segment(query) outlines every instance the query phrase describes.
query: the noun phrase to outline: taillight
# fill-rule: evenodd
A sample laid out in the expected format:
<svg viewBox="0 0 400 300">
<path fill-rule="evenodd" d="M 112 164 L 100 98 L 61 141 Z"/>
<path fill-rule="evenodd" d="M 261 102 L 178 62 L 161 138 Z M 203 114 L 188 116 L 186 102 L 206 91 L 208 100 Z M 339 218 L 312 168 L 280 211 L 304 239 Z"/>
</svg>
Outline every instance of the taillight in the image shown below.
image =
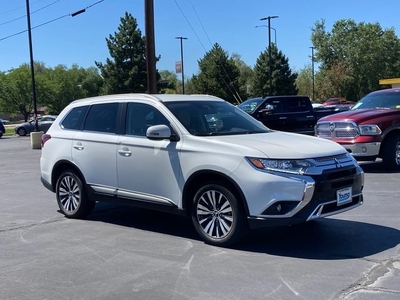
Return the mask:
<svg viewBox="0 0 400 300">
<path fill-rule="evenodd" d="M 41 143 L 41 147 L 43 148 L 45 143 L 49 140 L 51 139 L 51 135 L 49 134 L 43 134 L 42 137 Z"/>
</svg>

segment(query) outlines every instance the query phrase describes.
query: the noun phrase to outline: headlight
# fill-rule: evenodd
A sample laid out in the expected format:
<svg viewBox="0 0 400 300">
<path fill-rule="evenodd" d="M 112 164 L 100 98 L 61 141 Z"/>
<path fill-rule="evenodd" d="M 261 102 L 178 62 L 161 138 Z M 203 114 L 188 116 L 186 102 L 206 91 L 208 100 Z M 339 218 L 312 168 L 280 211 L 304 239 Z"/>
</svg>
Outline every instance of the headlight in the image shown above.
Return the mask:
<svg viewBox="0 0 400 300">
<path fill-rule="evenodd" d="M 370 124 L 372 125 L 360 125 L 358 126 L 360 134 L 361 135 L 380 135 L 382 132 L 378 125 Z"/>
<path fill-rule="evenodd" d="M 282 172 L 294 174 L 303 174 L 307 169 L 307 168 L 315 166 L 310 161 L 306 160 L 283 160 L 271 159 L 251 158 L 247 158 L 252 165 L 258 169 L 268 170 L 269 171 Z"/>
</svg>

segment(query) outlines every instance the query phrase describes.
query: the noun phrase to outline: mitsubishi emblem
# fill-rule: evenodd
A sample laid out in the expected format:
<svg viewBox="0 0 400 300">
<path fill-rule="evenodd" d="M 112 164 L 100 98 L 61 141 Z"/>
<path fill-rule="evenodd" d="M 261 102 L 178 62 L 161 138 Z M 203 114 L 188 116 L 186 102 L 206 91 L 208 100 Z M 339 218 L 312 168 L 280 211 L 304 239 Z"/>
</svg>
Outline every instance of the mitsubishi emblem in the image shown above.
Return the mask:
<svg viewBox="0 0 400 300">
<path fill-rule="evenodd" d="M 337 168 L 339 168 L 343 167 L 342 164 L 337 160 L 339 159 L 334 158 L 335 163 Z"/>
</svg>

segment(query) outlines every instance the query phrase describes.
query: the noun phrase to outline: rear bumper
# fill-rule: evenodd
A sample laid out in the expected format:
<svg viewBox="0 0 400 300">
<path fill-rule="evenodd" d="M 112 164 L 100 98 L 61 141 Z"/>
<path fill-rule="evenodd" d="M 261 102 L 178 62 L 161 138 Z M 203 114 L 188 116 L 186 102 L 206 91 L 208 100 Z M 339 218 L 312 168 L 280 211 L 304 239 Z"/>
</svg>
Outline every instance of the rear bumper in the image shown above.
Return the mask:
<svg viewBox="0 0 400 300">
<path fill-rule="evenodd" d="M 41 181 L 44 187 L 45 187 L 49 190 L 53 192 L 54 192 L 54 190 L 53 186 L 42 177 L 41 176 Z"/>
</svg>

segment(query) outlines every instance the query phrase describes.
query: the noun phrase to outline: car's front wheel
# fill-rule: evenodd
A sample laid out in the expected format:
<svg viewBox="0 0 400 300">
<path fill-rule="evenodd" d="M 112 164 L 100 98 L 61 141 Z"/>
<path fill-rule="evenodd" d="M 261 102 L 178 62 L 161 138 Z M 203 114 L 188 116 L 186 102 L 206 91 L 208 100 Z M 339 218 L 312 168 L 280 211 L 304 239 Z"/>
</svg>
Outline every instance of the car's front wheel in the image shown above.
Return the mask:
<svg viewBox="0 0 400 300">
<path fill-rule="evenodd" d="M 192 219 L 195 229 L 206 243 L 218 246 L 228 246 L 240 241 L 246 228 L 245 223 L 244 213 L 235 195 L 228 190 L 225 186 L 218 184 L 206 184 L 197 191 L 194 198 L 194 203 L 192 207 Z"/>
<path fill-rule="evenodd" d="M 392 134 L 391 135 L 387 137 L 385 142 L 384 143 L 383 155 L 382 157 L 383 163 L 385 168 L 393 170 L 397 170 L 400 169 L 400 135 Z"/>
<path fill-rule="evenodd" d="M 60 209 L 66 217 L 71 218 L 80 218 L 84 217 L 90 213 L 94 207 L 95 202 L 89 201 L 81 179 L 74 171 L 70 170 L 65 170 L 60 176 L 57 181 L 56 186 L 56 196 L 58 205 Z"/>
<path fill-rule="evenodd" d="M 27 132 L 25 128 L 22 127 L 17 130 L 18 135 L 22 136 L 26 136 Z"/>
</svg>

